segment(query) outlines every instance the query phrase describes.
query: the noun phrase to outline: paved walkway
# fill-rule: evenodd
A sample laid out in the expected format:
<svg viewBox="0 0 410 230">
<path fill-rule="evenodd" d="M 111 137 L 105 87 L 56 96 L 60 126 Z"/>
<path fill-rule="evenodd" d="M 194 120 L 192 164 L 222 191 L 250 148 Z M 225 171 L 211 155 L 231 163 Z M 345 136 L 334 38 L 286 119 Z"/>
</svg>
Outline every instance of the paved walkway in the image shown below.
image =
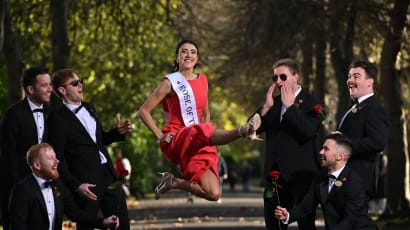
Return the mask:
<svg viewBox="0 0 410 230">
<path fill-rule="evenodd" d="M 133 230 L 142 229 L 212 229 L 220 230 L 227 229 L 256 229 L 260 230 L 265 229 L 263 214 L 263 201 L 260 189 L 256 188 L 252 188 L 250 192 L 239 192 L 223 191 L 222 203 L 212 202 L 196 197 L 193 203 L 188 202 L 185 191 L 177 190 L 171 191 L 163 195 L 160 200 L 150 199 L 146 199 L 135 201 L 129 201 L 129 213 Z M 323 229 L 323 221 L 318 220 L 316 225 L 322 227 L 317 229 Z M 296 224 L 291 224 L 288 230 L 297 230 Z"/>
</svg>

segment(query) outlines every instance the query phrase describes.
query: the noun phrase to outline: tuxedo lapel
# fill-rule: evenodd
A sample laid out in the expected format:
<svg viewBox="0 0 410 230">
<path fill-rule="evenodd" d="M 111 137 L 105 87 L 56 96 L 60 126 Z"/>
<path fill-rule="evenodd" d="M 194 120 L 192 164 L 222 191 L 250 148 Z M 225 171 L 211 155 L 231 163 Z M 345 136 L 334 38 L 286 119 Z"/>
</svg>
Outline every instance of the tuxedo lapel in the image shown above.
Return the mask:
<svg viewBox="0 0 410 230">
<path fill-rule="evenodd" d="M 48 111 L 49 107 L 45 104 L 43 105 L 44 113 L 43 111 L 44 126 L 44 130 L 42 140 L 47 140 L 48 134 L 47 136 L 48 130 L 47 119 L 48 115 Z"/>
<path fill-rule="evenodd" d="M 33 193 L 41 205 L 43 211 L 47 214 L 47 210 L 44 198 L 40 187 L 35 179 L 31 174 L 29 177 L 29 182 L 33 191 Z"/>
<path fill-rule="evenodd" d="M 30 124 L 28 128 L 35 138 L 35 141 L 37 144 L 38 140 L 38 136 L 36 123 L 34 119 L 33 113 L 30 107 L 27 97 L 24 100 L 24 106 L 21 108 L 23 109 L 22 114 L 25 114 L 27 120 L 31 122 L 28 123 Z"/>
<path fill-rule="evenodd" d="M 57 195 L 53 188 L 54 203 L 55 207 L 55 223 L 59 223 L 62 218 L 63 212 L 63 205 L 64 201 L 62 200 L 65 199 L 61 197 L 61 194 L 59 194 Z M 55 184 L 57 190 L 58 188 L 57 183 L 56 185 Z"/>
<path fill-rule="evenodd" d="M 319 187 L 320 197 L 322 201 L 322 202 L 320 203 L 325 204 L 328 198 L 328 184 L 329 186 L 328 181 L 329 179 L 325 176 L 324 176 L 320 183 Z"/>
<path fill-rule="evenodd" d="M 352 105 L 345 113 L 344 112 L 342 117 L 339 121 L 337 125 L 339 131 L 342 127 L 344 122 L 347 121 L 353 117 L 361 114 L 366 107 L 368 105 L 376 102 L 376 99 L 374 95 L 373 95 L 361 102 L 357 104 L 356 104 L 355 108 L 351 109 L 354 106 Z"/>
<path fill-rule="evenodd" d="M 68 106 L 63 105 L 63 109 L 66 117 L 67 117 L 66 121 L 68 121 L 68 125 L 72 128 L 78 130 L 81 134 L 81 136 L 85 136 L 84 137 L 89 139 L 90 142 L 94 143 L 94 142 L 86 129 L 77 116 L 71 111 L 66 107 Z"/>
</svg>

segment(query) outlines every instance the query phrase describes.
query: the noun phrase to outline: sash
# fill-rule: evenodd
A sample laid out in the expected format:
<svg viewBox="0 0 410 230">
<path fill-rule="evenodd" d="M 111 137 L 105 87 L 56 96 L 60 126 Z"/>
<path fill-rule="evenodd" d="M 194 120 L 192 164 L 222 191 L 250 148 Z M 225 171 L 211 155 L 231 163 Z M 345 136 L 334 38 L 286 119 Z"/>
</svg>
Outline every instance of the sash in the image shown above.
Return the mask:
<svg viewBox="0 0 410 230">
<path fill-rule="evenodd" d="M 194 94 L 190 85 L 183 75 L 179 72 L 175 72 L 165 76 L 170 80 L 173 89 L 178 96 L 182 118 L 186 127 L 194 124 L 198 124 L 199 121 L 196 109 L 196 103 Z"/>
</svg>

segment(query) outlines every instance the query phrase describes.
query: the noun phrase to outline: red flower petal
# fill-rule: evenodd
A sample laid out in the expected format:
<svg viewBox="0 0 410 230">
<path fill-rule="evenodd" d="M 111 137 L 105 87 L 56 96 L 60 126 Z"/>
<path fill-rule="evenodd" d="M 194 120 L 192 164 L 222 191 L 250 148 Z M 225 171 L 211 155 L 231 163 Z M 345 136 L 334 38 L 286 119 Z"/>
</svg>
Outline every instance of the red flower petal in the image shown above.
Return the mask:
<svg viewBox="0 0 410 230">
<path fill-rule="evenodd" d="M 279 178 L 279 177 L 281 173 L 278 171 L 272 171 L 269 173 L 269 177 L 274 180 L 280 179 Z"/>
</svg>

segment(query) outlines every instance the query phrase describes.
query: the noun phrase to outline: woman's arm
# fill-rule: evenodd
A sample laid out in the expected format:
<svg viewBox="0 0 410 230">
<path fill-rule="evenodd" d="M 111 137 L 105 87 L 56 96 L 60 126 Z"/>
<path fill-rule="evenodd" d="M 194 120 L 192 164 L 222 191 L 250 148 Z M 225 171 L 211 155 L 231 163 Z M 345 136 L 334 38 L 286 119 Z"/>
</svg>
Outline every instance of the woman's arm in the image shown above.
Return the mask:
<svg viewBox="0 0 410 230">
<path fill-rule="evenodd" d="M 154 91 L 147 99 L 142 105 L 139 109 L 137 114 L 138 116 L 142 121 L 151 131 L 156 137 L 157 139 L 161 139 L 161 138 L 163 134 L 156 124 L 152 116 L 151 117 L 151 112 L 166 96 L 172 92 L 171 84 L 169 80 L 168 79 L 164 79 Z"/>
</svg>

